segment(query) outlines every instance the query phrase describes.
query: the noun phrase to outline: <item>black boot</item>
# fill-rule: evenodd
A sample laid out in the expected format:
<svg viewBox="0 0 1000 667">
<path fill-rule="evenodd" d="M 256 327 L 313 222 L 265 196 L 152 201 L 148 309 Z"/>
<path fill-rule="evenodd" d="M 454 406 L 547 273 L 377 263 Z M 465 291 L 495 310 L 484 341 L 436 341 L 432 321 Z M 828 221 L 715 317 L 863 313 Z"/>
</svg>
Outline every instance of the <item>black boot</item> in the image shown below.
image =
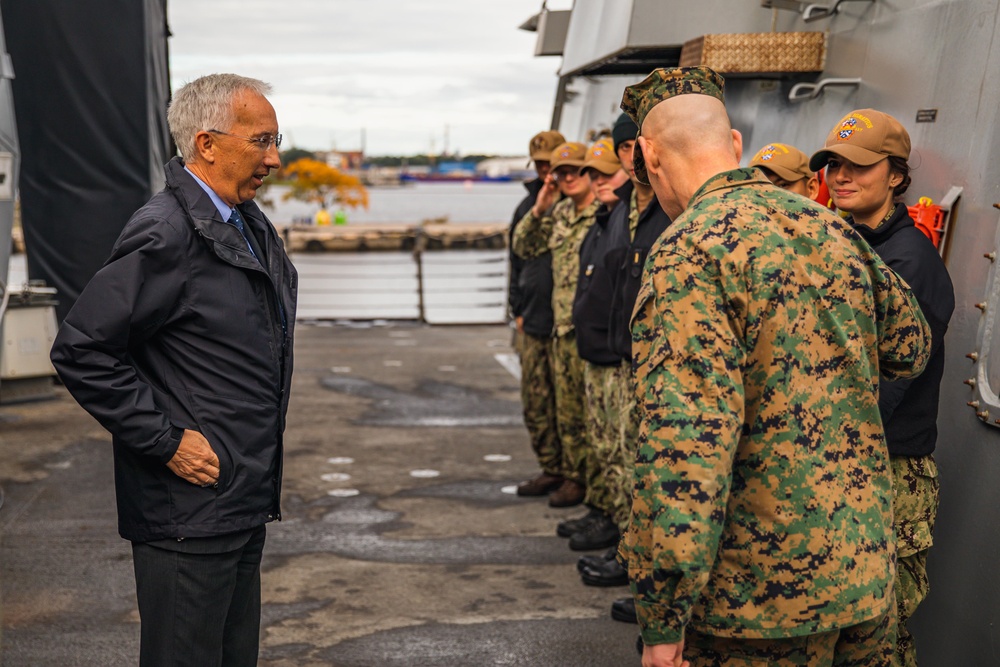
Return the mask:
<svg viewBox="0 0 1000 667">
<path fill-rule="evenodd" d="M 615 559 L 617 554 L 617 545 L 611 547 L 606 551 L 599 555 L 585 555 L 580 557 L 577 562 L 577 571 L 582 573 L 584 567 L 599 568 L 609 561 Z"/>
<path fill-rule="evenodd" d="M 637 624 L 637 620 L 634 599 L 631 597 L 625 597 L 614 601 L 611 607 L 611 617 L 615 620 L 627 623 Z"/>
<path fill-rule="evenodd" d="M 557 536 L 570 538 L 576 533 L 586 529 L 591 523 L 597 520 L 605 514 L 596 508 L 590 508 L 587 514 L 581 517 L 574 519 L 570 519 L 560 522 L 557 526 Z"/>
<path fill-rule="evenodd" d="M 592 522 L 584 530 L 574 533 L 571 537 L 569 543 L 570 549 L 578 551 L 603 549 L 617 545 L 619 538 L 618 526 L 607 514 L 601 513 L 599 517 Z"/>
<path fill-rule="evenodd" d="M 620 565 L 617 559 L 613 558 L 602 565 L 594 568 L 585 566 L 580 573 L 584 584 L 589 586 L 604 587 L 624 586 L 628 584 L 628 571 Z"/>
</svg>

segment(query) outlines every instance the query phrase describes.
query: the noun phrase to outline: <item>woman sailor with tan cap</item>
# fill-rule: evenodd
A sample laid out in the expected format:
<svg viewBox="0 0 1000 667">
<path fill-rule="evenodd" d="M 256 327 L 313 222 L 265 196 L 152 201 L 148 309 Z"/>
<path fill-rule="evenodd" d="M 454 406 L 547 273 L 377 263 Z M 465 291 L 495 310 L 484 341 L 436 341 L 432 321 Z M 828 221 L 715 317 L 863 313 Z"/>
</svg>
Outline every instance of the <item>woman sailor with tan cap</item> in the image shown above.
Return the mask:
<svg viewBox="0 0 1000 667">
<path fill-rule="evenodd" d="M 834 205 L 849 216 L 849 221 L 888 265 L 909 284 L 932 331 L 932 355 L 924 373 L 913 380 L 880 381 L 879 406 L 892 466 L 894 525 L 897 543 L 896 594 L 899 626 L 894 665 L 913 667 L 917 666 L 912 638 L 904 625 L 927 593 L 926 554 L 932 543 L 932 532 L 938 504 L 939 484 L 933 454 L 936 442 L 939 388 L 944 366 L 944 337 L 954 306 L 954 292 L 946 267 L 931 241 L 916 228 L 906 206 L 899 201 L 910 184 L 909 166 L 910 136 L 896 118 L 871 108 L 850 112 L 831 131 L 823 148 L 811 157 L 810 166 L 815 172 L 825 167 L 827 182 Z"/>
</svg>

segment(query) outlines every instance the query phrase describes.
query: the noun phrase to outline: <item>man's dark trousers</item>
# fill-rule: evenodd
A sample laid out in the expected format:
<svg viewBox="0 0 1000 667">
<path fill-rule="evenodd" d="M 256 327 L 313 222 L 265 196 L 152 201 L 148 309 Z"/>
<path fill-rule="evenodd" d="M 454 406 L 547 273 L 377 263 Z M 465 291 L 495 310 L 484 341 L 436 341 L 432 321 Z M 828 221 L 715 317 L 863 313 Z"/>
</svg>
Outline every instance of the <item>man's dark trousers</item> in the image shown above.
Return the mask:
<svg viewBox="0 0 1000 667">
<path fill-rule="evenodd" d="M 177 542 L 133 543 L 133 557 L 141 625 L 140 667 L 252 667 L 257 664 L 260 626 L 260 566 L 265 537 L 265 527 L 261 526 L 252 530 L 216 538 L 192 539 Z"/>
</svg>

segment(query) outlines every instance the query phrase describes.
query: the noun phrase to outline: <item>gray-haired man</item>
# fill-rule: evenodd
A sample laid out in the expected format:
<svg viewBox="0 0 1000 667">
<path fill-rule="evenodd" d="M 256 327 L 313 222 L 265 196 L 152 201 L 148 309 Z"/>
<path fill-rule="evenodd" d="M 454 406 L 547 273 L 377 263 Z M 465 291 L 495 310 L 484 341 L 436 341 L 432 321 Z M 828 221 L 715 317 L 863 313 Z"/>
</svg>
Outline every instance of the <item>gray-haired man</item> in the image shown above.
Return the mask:
<svg viewBox="0 0 1000 667">
<path fill-rule="evenodd" d="M 130 218 L 108 259 L 68 314 L 53 347 L 52 360 L 70 393 L 113 435 L 119 534 L 132 542 L 141 630 L 140 665 L 243 666 L 257 663 L 260 617 L 260 564 L 267 522 L 280 518 L 281 455 L 291 373 L 296 274 L 272 225 L 251 201 L 270 170 L 279 167 L 277 121 L 263 82 L 228 73 L 199 78 L 178 90 L 168 112 L 168 125 L 184 158 L 175 158 L 166 166 L 166 186 Z"/>
</svg>

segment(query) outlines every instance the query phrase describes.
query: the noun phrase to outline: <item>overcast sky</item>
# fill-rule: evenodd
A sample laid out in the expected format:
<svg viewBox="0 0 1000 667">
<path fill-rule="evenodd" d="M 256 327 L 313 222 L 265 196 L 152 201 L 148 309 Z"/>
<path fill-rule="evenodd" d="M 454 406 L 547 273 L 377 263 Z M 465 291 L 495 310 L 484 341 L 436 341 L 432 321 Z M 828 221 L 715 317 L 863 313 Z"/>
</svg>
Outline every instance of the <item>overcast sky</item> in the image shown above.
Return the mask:
<svg viewBox="0 0 1000 667">
<path fill-rule="evenodd" d="M 548 128 L 557 82 L 558 57 L 533 57 L 535 36 L 516 27 L 541 8 L 541 0 L 223 0 L 168 0 L 172 83 L 174 87 L 211 72 L 233 72 L 262 79 L 274 85 L 273 101 L 286 144 L 308 149 L 360 149 L 362 128 L 366 129 L 366 149 L 370 155 L 439 152 L 444 146 L 446 124 L 449 129 L 448 149 L 465 153 L 526 154 L 528 141 L 535 132 Z M 572 0 L 551 0 L 549 8 L 568 9 Z"/>
</svg>

